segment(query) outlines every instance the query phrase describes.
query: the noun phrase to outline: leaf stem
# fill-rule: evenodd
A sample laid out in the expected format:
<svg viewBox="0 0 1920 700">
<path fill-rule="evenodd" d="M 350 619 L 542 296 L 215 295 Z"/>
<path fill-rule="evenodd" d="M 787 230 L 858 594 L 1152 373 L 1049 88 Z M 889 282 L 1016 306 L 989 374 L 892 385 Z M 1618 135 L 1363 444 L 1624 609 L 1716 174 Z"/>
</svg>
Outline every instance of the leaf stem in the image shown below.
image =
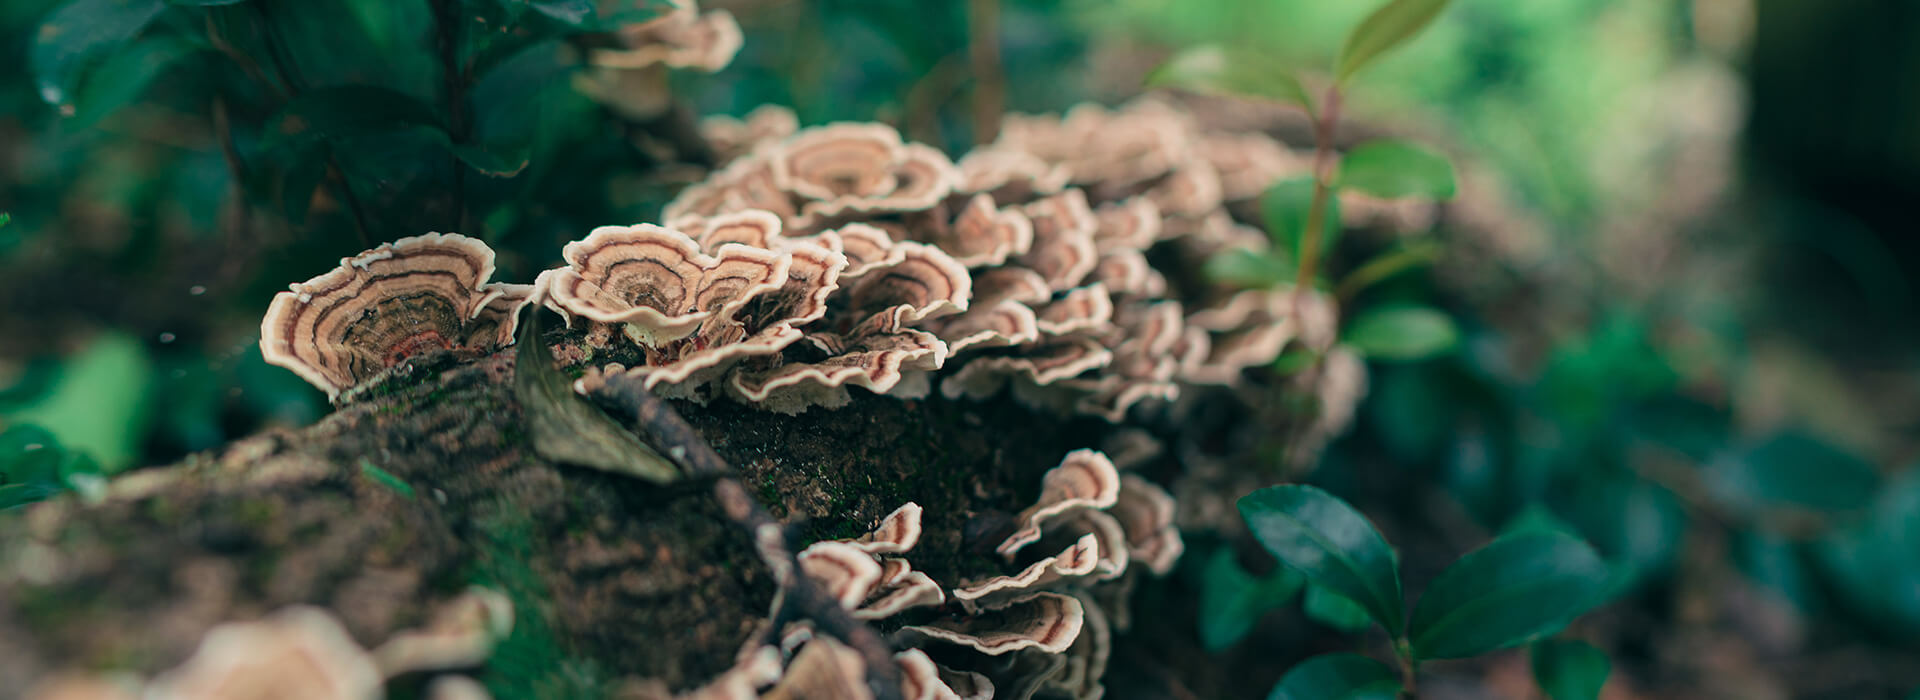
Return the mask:
<svg viewBox="0 0 1920 700">
<path fill-rule="evenodd" d="M 1331 194 L 1334 132 L 1341 106 L 1340 88 L 1337 83 L 1328 87 L 1314 130 L 1316 144 L 1313 168 L 1314 185 L 1305 229 L 1302 233 L 1296 284 L 1296 293 L 1310 288 L 1314 281 L 1321 252 L 1322 236 L 1328 200 Z"/>
<path fill-rule="evenodd" d="M 1396 659 L 1396 665 L 1400 673 L 1402 690 L 1401 697 L 1411 700 L 1417 697 L 1417 671 L 1418 663 L 1413 657 L 1409 642 L 1404 637 L 1395 640 L 1393 645 Z"/>
</svg>

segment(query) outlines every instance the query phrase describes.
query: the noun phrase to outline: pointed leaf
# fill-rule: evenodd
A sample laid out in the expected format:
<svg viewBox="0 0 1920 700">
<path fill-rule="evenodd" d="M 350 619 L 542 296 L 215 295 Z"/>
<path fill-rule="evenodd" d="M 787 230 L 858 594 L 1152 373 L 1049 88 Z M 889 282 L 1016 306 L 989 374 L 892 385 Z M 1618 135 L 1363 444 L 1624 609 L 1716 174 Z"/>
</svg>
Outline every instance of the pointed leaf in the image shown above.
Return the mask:
<svg viewBox="0 0 1920 700">
<path fill-rule="evenodd" d="M 1448 0 L 1392 0 L 1387 4 L 1368 16 L 1349 34 L 1336 65 L 1335 75 L 1337 81 L 1344 83 L 1355 73 L 1386 52 L 1405 42 L 1429 24 L 1448 5 Z"/>
<path fill-rule="evenodd" d="M 676 467 L 633 434 L 571 390 L 572 382 L 554 366 L 553 356 L 539 336 L 543 313 L 537 304 L 525 309 L 516 345 L 514 391 L 523 408 L 530 441 L 536 453 L 547 459 L 635 477 L 658 484 L 668 483 L 680 478 Z"/>
<path fill-rule="evenodd" d="M 1289 261 L 1271 253 L 1266 254 L 1244 249 L 1229 249 L 1207 259 L 1203 270 L 1208 279 L 1244 288 L 1253 289 L 1269 288 L 1293 279 L 1296 269 Z"/>
<path fill-rule="evenodd" d="M 1246 635 L 1266 612 L 1283 606 L 1293 598 L 1304 584 L 1304 580 L 1292 570 L 1281 567 L 1265 578 L 1258 578 L 1240 568 L 1230 547 L 1219 547 L 1210 558 L 1204 570 L 1200 596 L 1199 633 L 1205 649 L 1216 652 L 1231 647 Z"/>
<path fill-rule="evenodd" d="M 1403 604 L 1396 556 L 1385 540 L 1364 516 L 1340 499 L 1317 488 L 1304 485 L 1282 485 L 1257 490 L 1239 500 L 1238 506 L 1252 533 L 1287 566 L 1299 571 L 1315 584 L 1323 586 L 1360 604 L 1392 634 L 1398 635 L 1403 623 Z"/>
<path fill-rule="evenodd" d="M 1320 586 L 1308 586 L 1303 601 L 1303 611 L 1309 619 L 1343 631 L 1353 632 L 1364 630 L 1371 622 L 1371 617 L 1363 607 L 1349 599 Z"/>
<path fill-rule="evenodd" d="M 1537 686 L 1552 700 L 1597 700 L 1611 669 L 1610 661 L 1604 652 L 1581 640 L 1549 639 L 1536 643 L 1531 649 L 1531 667 Z"/>
<path fill-rule="evenodd" d="M 1610 588 L 1611 570 L 1586 542 L 1564 533 L 1529 531 L 1503 537 L 1465 555 L 1436 577 L 1415 606 L 1408 631 L 1416 658 L 1462 658 L 1521 644 L 1552 634 L 1599 603 Z"/>
<path fill-rule="evenodd" d="M 1312 100 L 1297 76 L 1290 71 L 1273 68 L 1275 62 L 1242 52 L 1233 52 L 1217 46 L 1208 46 L 1186 50 L 1176 55 L 1150 72 L 1146 80 L 1147 87 L 1178 87 L 1204 93 L 1223 94 L 1270 99 L 1284 104 L 1297 105 L 1312 111 Z"/>
<path fill-rule="evenodd" d="M 1403 141 L 1384 140 L 1364 143 L 1348 151 L 1341 159 L 1338 180 L 1339 186 L 1383 198 L 1422 197 L 1437 200 L 1451 199 L 1457 191 L 1453 167 L 1445 156 L 1412 143 Z"/>
<path fill-rule="evenodd" d="M 1457 345 L 1459 333 L 1452 319 L 1441 311 L 1424 307 L 1395 307 L 1362 312 L 1345 329 L 1342 342 L 1354 348 L 1371 359 L 1401 361 L 1422 360 L 1445 352 Z"/>
<path fill-rule="evenodd" d="M 1393 700 L 1402 688 L 1393 670 L 1371 658 L 1355 654 L 1339 653 L 1313 657 L 1291 668 L 1268 695 L 1268 700 Z"/>
</svg>

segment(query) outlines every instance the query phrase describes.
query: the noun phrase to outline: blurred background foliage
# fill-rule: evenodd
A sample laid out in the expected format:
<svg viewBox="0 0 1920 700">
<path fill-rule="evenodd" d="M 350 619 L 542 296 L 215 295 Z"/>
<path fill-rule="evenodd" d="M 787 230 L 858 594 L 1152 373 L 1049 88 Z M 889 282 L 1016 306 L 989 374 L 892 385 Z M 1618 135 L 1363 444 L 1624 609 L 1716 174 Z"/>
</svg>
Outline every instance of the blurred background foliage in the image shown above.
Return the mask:
<svg viewBox="0 0 1920 700">
<path fill-rule="evenodd" d="M 1330 450 L 1310 479 L 1376 513 L 1430 525 L 1455 544 L 1520 525 L 1567 529 L 1588 539 L 1621 570 L 1611 650 L 1659 667 L 1644 683 L 1699 683 L 1699 674 L 1750 673 L 1807 697 L 1880 697 L 1915 679 L 1920 630 L 1920 346 L 1916 341 L 1920 247 L 1909 202 L 1920 201 L 1920 43 L 1920 10 L 1899 0 L 1458 0 L 1426 34 L 1372 68 L 1351 99 L 1348 132 L 1409 134 L 1455 155 L 1464 193 L 1443 218 L 1441 263 L 1366 290 L 1361 306 L 1417 301 L 1448 307 L 1464 331 L 1453 351 L 1419 362 L 1376 362 L 1360 426 Z M 374 243 L 436 229 L 477 235 L 501 252 L 499 280 L 526 281 L 593 225 L 650 220 L 676 189 L 702 175 L 706 156 L 683 137 L 693 117 L 790 104 L 804 123 L 877 119 L 951 150 L 975 141 L 981 103 L 1034 113 L 1138 95 L 1144 74 L 1180 47 L 1216 42 L 1255 49 L 1295 66 L 1322 61 L 1373 3 L 1320 0 L 709 0 L 739 18 L 747 45 L 725 71 L 648 76 L 668 106 L 599 101 L 579 52 L 658 6 L 563 0 L 330 1 L 14 0 L 1 5 L 0 123 L 0 365 L 0 508 L 99 482 L 97 475 L 175 459 L 269 426 L 305 425 L 327 410 L 317 391 L 259 359 L 256 323 L 272 293 Z M 1274 609 L 1293 598 L 1233 588 L 1266 584 L 1202 551 L 1188 558 L 1196 589 Z M 1711 633 L 1743 640 L 1733 663 L 1674 650 Z M 1001 75 L 978 74 L 974 25 L 995 26 Z M 1223 121 L 1287 127 L 1287 115 L 1222 108 Z M 1395 242 L 1348 238 L 1335 256 L 1360 261 Z M 1819 662 L 1829 669 L 1809 687 L 1780 681 Z"/>
</svg>

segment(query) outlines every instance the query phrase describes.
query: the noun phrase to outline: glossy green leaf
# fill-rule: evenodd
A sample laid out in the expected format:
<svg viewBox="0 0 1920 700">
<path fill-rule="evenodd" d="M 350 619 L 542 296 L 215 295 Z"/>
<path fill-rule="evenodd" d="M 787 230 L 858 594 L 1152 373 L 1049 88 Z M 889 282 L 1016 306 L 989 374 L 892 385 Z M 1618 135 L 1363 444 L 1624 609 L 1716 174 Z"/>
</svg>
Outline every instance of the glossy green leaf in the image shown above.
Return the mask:
<svg viewBox="0 0 1920 700">
<path fill-rule="evenodd" d="M 1432 582 L 1415 606 L 1408 633 L 1417 658 L 1462 658 L 1522 644 L 1552 634 L 1599 603 L 1610 588 L 1611 570 L 1598 554 L 1581 539 L 1559 532 L 1523 532 L 1500 538 L 1463 556 Z"/>
<path fill-rule="evenodd" d="M 1344 83 L 1354 74 L 1385 53 L 1407 41 L 1428 25 L 1448 5 L 1448 0 L 1392 0 L 1363 20 L 1348 36 L 1336 63 L 1335 74 L 1337 81 Z"/>
<path fill-rule="evenodd" d="M 1410 142 L 1390 140 L 1366 142 L 1348 151 L 1341 159 L 1337 179 L 1338 186 L 1383 198 L 1419 197 L 1437 200 L 1449 199 L 1456 194 L 1455 170 L 1445 156 Z"/>
<path fill-rule="evenodd" d="M 1304 579 L 1291 570 L 1281 567 L 1265 578 L 1256 577 L 1240 568 L 1230 547 L 1219 547 L 1209 558 L 1202 574 L 1198 621 L 1200 638 L 1206 650 L 1216 652 L 1231 647 L 1246 635 L 1266 612 L 1284 606 L 1296 595 L 1304 584 Z"/>
<path fill-rule="evenodd" d="M 1276 250 L 1282 251 L 1292 259 L 1298 259 L 1303 234 L 1307 229 L 1314 189 L 1313 180 L 1309 175 L 1277 181 L 1261 194 L 1260 203 L 1262 220 Z M 1339 198 L 1329 190 L 1322 219 L 1321 251 L 1331 250 L 1342 232 Z"/>
<path fill-rule="evenodd" d="M 1325 625 L 1345 631 L 1352 632 L 1363 630 L 1371 624 L 1372 620 L 1366 609 L 1349 599 L 1320 586 L 1308 586 L 1303 597 L 1302 610 L 1308 618 Z"/>
<path fill-rule="evenodd" d="M 1383 663 L 1359 654 L 1339 653 L 1313 657 L 1295 666 L 1286 673 L 1268 696 L 1268 700 L 1393 700 L 1402 688 L 1394 671 Z"/>
<path fill-rule="evenodd" d="M 85 79 L 95 64 L 133 38 L 167 7 L 164 0 L 71 0 L 58 8 L 36 30 L 29 58 L 36 85 L 43 100 L 60 108 L 64 114 L 72 114 L 75 109 L 74 101 Z"/>
<path fill-rule="evenodd" d="M 1207 259 L 1203 273 L 1211 280 L 1249 289 L 1269 288 L 1293 280 L 1296 271 L 1295 266 L 1288 261 L 1277 256 L 1243 249 L 1230 249 Z"/>
<path fill-rule="evenodd" d="M 1611 663 L 1605 653 L 1584 641 L 1559 639 L 1548 639 L 1534 644 L 1530 651 L 1531 669 L 1537 685 L 1550 700 L 1597 700 L 1611 670 Z"/>
<path fill-rule="evenodd" d="M 1451 317 L 1435 309 L 1423 307 L 1393 307 L 1362 312 L 1345 328 L 1342 342 L 1354 348 L 1370 359 L 1400 361 L 1422 360 L 1451 350 L 1459 341 L 1459 332 Z"/>
<path fill-rule="evenodd" d="M 1199 92 L 1261 98 L 1312 109 L 1312 99 L 1296 75 L 1290 71 L 1275 68 L 1273 61 L 1242 52 L 1234 52 L 1215 45 L 1185 50 L 1149 72 L 1146 83 L 1150 87 L 1177 87 Z"/>
<path fill-rule="evenodd" d="M 1349 504 L 1315 487 L 1304 485 L 1280 485 L 1257 490 L 1238 500 L 1238 507 L 1253 534 L 1284 564 L 1302 573 L 1310 582 L 1325 587 L 1360 604 L 1391 633 L 1398 635 L 1403 623 L 1403 603 L 1395 553 L 1369 521 Z"/>
<path fill-rule="evenodd" d="M 1867 506 L 1880 482 L 1879 472 L 1872 464 L 1836 446 L 1803 433 L 1789 432 L 1781 434 L 1737 455 L 1724 455 L 1708 464 L 1710 483 L 1716 496 L 1737 506 L 1750 509 L 1801 508 L 1827 512 L 1854 511 Z"/>
</svg>

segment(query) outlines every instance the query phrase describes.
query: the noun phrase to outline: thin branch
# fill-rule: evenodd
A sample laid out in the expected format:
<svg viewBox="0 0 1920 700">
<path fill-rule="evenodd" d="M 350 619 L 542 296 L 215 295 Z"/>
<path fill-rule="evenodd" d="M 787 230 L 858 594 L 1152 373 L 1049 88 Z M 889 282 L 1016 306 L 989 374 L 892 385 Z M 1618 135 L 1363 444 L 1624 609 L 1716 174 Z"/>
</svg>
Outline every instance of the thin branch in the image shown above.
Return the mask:
<svg viewBox="0 0 1920 700">
<path fill-rule="evenodd" d="M 1001 61 L 1001 50 L 999 40 L 999 0 L 970 0 L 968 5 L 969 13 L 969 60 L 974 78 L 973 109 L 974 142 L 978 144 L 994 140 L 999 130 L 1001 114 L 1005 111 L 1005 77 Z"/>
<path fill-rule="evenodd" d="M 669 458 L 690 478 L 714 478 L 713 495 L 728 519 L 748 533 L 761 559 L 771 571 L 782 595 L 780 607 L 814 623 L 818 630 L 859 650 L 866 663 L 868 684 L 876 700 L 902 700 L 901 676 L 888 644 L 873 628 L 854 618 L 840 602 L 800 572 L 797 558 L 783 528 L 742 486 L 735 471 L 667 402 L 648 391 L 642 381 L 622 374 L 601 374 L 587 387 L 594 398 L 617 407 L 634 418 L 636 434 Z"/>
<path fill-rule="evenodd" d="M 437 35 L 437 46 L 443 80 L 443 93 L 448 120 L 448 135 L 455 146 L 465 145 L 471 137 L 466 106 L 466 86 L 469 76 L 459 60 L 459 48 L 461 40 L 461 18 L 455 0 L 429 0 Z M 466 167 L 457 154 L 449 154 L 452 171 L 452 189 L 450 195 L 455 231 L 468 232 L 468 221 L 465 200 Z"/>
</svg>

